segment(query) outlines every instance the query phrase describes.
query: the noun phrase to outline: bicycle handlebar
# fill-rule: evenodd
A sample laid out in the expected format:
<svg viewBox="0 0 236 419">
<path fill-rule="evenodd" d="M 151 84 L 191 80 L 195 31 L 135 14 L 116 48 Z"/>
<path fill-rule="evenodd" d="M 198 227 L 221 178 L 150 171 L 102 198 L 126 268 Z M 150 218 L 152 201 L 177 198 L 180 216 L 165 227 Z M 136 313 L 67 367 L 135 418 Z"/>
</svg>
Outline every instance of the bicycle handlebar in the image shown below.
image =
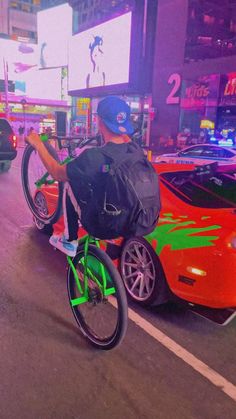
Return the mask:
<svg viewBox="0 0 236 419">
<path fill-rule="evenodd" d="M 82 148 L 94 141 L 96 141 L 97 145 L 101 145 L 101 138 L 99 134 L 95 136 L 91 137 L 86 137 L 66 136 L 51 135 L 50 137 L 44 134 L 40 136 L 42 140 L 45 144 L 46 146 L 47 141 L 52 140 L 56 140 L 58 144 L 58 146 L 60 150 L 65 149 L 67 149 L 70 157 L 75 157 L 74 152 L 76 148 Z"/>
<path fill-rule="evenodd" d="M 72 144 L 77 147 L 81 148 L 90 143 L 93 141 L 101 142 L 100 141 L 100 135 L 98 135 L 91 137 L 83 137 L 69 136 L 65 136 L 51 135 L 49 138 L 47 135 L 47 139 L 42 138 L 42 141 L 45 142 L 51 139 L 56 140 L 57 140 L 58 144 L 60 149 L 65 148 L 70 148 L 71 144 Z"/>
</svg>

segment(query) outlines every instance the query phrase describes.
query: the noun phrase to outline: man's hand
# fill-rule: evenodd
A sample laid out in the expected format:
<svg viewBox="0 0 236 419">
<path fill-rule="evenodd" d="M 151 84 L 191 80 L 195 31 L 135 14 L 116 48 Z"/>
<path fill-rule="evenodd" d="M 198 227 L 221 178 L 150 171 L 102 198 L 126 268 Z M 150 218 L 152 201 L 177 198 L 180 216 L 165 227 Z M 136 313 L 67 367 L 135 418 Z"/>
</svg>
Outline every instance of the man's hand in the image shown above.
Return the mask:
<svg viewBox="0 0 236 419">
<path fill-rule="evenodd" d="M 33 131 L 34 132 L 32 132 L 27 136 L 26 141 L 34 147 L 37 148 L 38 145 L 41 144 L 41 139 L 39 135 L 37 133 Z"/>
</svg>

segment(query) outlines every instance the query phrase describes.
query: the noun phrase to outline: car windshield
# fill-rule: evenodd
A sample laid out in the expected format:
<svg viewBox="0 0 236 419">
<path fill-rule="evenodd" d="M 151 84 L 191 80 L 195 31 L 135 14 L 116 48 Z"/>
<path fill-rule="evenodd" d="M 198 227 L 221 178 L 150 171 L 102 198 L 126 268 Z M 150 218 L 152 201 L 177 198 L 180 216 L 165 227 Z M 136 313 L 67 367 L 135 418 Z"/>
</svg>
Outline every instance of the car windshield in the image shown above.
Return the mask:
<svg viewBox="0 0 236 419">
<path fill-rule="evenodd" d="M 184 171 L 178 172 L 161 174 L 160 178 L 167 188 L 169 189 L 182 200 L 191 205 L 204 208 L 236 208 L 236 169 L 235 172 L 226 173 L 213 173 L 202 175 L 196 171 L 188 172 Z"/>
</svg>

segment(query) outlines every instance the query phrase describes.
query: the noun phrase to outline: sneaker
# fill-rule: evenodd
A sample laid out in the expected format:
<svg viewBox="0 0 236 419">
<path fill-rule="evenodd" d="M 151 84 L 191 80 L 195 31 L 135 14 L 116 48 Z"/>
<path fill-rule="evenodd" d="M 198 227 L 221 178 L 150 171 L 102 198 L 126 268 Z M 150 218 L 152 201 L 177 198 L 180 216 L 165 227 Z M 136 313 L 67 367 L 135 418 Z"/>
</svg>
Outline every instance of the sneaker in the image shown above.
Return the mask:
<svg viewBox="0 0 236 419">
<path fill-rule="evenodd" d="M 61 251 L 67 255 L 72 257 L 76 255 L 78 246 L 78 240 L 68 241 L 65 237 L 64 235 L 60 236 L 52 235 L 49 240 L 49 243 L 54 247 Z"/>
</svg>

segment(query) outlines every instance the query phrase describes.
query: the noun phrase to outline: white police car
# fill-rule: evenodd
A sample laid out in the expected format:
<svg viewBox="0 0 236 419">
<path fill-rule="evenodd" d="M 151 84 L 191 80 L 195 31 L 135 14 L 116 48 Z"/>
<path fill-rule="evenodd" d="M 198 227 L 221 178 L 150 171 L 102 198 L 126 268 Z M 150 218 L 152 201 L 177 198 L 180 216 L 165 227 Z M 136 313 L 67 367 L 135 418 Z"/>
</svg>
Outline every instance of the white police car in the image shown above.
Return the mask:
<svg viewBox="0 0 236 419">
<path fill-rule="evenodd" d="M 176 153 L 172 153 L 160 155 L 155 158 L 155 163 L 166 163 L 173 164 L 171 163 L 188 164 L 192 164 L 201 165 L 205 163 L 211 163 L 216 162 L 224 164 L 231 163 L 236 163 L 236 148 L 229 149 L 221 146 L 208 144 L 199 144 L 192 146 L 188 147 Z"/>
</svg>

